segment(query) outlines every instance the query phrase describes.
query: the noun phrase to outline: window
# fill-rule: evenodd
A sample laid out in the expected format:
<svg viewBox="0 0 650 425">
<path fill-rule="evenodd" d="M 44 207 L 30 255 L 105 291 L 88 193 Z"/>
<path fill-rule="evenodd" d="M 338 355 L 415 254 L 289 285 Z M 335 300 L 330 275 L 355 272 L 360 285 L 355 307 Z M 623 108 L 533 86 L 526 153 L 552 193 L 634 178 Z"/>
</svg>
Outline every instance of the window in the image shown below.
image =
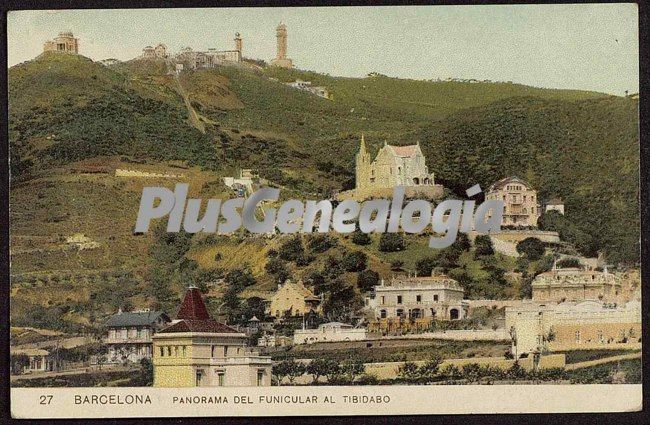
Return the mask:
<svg viewBox="0 0 650 425">
<path fill-rule="evenodd" d="M 224 346 L 224 351 L 223 349 L 224 355 L 224 357 L 227 357 L 228 353 L 228 346 Z"/>
<path fill-rule="evenodd" d="M 220 386 L 225 386 L 225 372 L 222 371 L 217 373 L 217 385 Z"/>
<path fill-rule="evenodd" d="M 168 346 L 167 349 L 167 356 L 171 356 L 172 355 L 172 351 L 171 346 Z"/>
<path fill-rule="evenodd" d="M 383 309 L 380 312 L 380 317 L 382 318 L 386 318 L 387 316 L 387 311 Z"/>
<path fill-rule="evenodd" d="M 420 295 L 416 295 L 416 301 L 417 303 L 421 303 L 422 299 L 422 296 Z"/>
<path fill-rule="evenodd" d="M 182 346 L 182 356 L 185 357 L 186 357 L 186 346 Z"/>
<path fill-rule="evenodd" d="M 178 346 L 174 346 L 174 356 L 177 357 L 178 357 L 179 352 L 178 350 Z"/>
<path fill-rule="evenodd" d="M 203 377 L 203 370 L 197 370 L 196 373 L 196 377 L 195 382 L 197 387 L 200 387 L 202 383 Z"/>
<path fill-rule="evenodd" d="M 164 347 L 159 347 L 160 351 L 160 356 L 163 357 L 164 355 Z"/>
<path fill-rule="evenodd" d="M 381 296 L 381 304 L 384 305 L 385 303 L 385 296 Z"/>
<path fill-rule="evenodd" d="M 402 304 L 402 297 L 403 296 L 399 295 L 397 297 L 397 304 Z"/>
<path fill-rule="evenodd" d="M 435 295 L 433 296 L 434 302 L 440 301 L 439 300 L 439 295 Z"/>
<path fill-rule="evenodd" d="M 257 375 L 257 386 L 263 386 L 264 371 L 260 370 L 258 370 Z"/>
</svg>

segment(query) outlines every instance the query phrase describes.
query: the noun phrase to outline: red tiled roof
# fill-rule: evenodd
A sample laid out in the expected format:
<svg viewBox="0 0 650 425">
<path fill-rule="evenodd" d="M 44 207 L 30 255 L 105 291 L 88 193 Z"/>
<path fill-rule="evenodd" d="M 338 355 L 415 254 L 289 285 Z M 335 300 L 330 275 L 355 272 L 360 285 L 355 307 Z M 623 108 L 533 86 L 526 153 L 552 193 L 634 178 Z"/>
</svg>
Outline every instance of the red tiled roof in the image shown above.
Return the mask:
<svg viewBox="0 0 650 425">
<path fill-rule="evenodd" d="M 194 332 L 224 333 L 240 333 L 235 329 L 211 318 L 204 320 L 192 320 L 190 319 L 182 320 L 160 331 L 159 333 L 171 333 Z"/>
<path fill-rule="evenodd" d="M 186 293 L 176 318 L 178 319 L 201 320 L 211 319 L 200 293 L 199 289 L 195 287 L 190 287 Z"/>
<path fill-rule="evenodd" d="M 417 145 L 399 146 L 395 146 L 391 145 L 391 147 L 395 152 L 398 156 L 404 157 L 408 157 L 413 156 L 416 152 Z"/>
</svg>

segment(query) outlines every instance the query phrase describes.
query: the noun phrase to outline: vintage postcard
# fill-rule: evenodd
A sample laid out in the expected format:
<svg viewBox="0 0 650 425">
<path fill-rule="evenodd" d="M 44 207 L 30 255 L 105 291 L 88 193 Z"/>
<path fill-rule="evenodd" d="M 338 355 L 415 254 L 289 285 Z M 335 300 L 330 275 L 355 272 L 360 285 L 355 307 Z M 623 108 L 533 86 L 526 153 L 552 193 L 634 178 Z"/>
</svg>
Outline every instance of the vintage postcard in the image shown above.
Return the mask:
<svg viewBox="0 0 650 425">
<path fill-rule="evenodd" d="M 496 413 L 626 412 L 642 409 L 638 11 L 635 4 L 149 9 L 11 11 L 8 15 L 8 87 L 10 178 L 10 355 L 11 411 L 14 418 L 98 418 L 123 417 L 377 415 Z"/>
</svg>

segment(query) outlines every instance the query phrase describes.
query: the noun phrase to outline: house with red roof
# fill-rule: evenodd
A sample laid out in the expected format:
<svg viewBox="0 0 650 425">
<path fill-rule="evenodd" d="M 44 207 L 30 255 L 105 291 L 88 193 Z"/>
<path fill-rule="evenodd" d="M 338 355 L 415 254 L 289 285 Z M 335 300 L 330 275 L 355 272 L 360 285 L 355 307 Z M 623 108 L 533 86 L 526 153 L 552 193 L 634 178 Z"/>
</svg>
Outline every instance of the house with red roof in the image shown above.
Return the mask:
<svg viewBox="0 0 650 425">
<path fill-rule="evenodd" d="M 154 387 L 161 387 L 265 386 L 271 386 L 271 357 L 261 356 L 258 352 L 247 346 L 247 338 L 245 334 L 212 318 L 207 309 L 198 288 L 189 286 L 177 315 L 169 326 L 159 331 L 153 338 Z"/>
</svg>

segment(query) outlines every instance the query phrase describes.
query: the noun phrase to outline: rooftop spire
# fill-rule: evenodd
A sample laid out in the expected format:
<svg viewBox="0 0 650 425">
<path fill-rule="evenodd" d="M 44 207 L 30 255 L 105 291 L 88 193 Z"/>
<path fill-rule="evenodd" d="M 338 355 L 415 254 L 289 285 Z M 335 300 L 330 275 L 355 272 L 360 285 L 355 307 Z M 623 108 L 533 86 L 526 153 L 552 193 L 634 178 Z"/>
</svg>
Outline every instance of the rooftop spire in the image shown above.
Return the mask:
<svg viewBox="0 0 650 425">
<path fill-rule="evenodd" d="M 212 318 L 208 312 L 198 288 L 194 286 L 189 286 L 177 315 L 177 319 L 194 320 L 204 320 Z"/>
</svg>

